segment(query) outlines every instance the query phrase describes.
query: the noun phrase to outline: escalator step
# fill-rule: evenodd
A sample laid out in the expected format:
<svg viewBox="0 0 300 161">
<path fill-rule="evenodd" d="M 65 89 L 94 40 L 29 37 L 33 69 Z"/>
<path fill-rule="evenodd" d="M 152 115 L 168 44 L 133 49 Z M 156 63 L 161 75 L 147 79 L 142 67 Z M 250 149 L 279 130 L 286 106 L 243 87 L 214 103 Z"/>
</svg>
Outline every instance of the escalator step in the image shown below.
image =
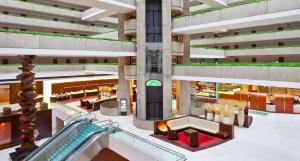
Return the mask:
<svg viewBox="0 0 300 161">
<path fill-rule="evenodd" d="M 81 126 L 78 127 L 78 133 L 71 138 L 71 139 L 67 141 L 67 143 L 60 147 L 58 151 L 57 151 L 48 158 L 48 160 L 55 161 L 57 160 L 58 161 L 62 159 L 69 153 L 77 146 L 89 135 L 93 132 L 99 129 L 101 129 L 97 126 L 89 123 L 90 124 L 85 124 Z"/>
</svg>

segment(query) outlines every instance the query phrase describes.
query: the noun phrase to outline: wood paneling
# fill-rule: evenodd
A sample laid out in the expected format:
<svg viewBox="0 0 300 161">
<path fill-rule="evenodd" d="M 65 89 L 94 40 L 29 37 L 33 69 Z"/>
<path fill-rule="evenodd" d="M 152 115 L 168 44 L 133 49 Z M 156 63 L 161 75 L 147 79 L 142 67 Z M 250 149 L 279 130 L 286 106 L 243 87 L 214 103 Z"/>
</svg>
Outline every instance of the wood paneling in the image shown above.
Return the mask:
<svg viewBox="0 0 300 161">
<path fill-rule="evenodd" d="M 275 95 L 275 108 L 276 112 L 281 113 L 293 113 L 294 101 L 293 96 L 285 95 Z"/>
<path fill-rule="evenodd" d="M 267 94 L 259 93 L 250 93 L 250 108 L 256 110 L 262 111 L 266 111 L 266 100 Z"/>
<path fill-rule="evenodd" d="M 113 85 L 118 83 L 118 80 L 116 79 L 112 79 L 114 80 L 96 80 L 86 81 L 72 82 L 68 82 L 52 84 L 52 93 L 57 93 L 74 92 L 87 89 L 87 90 L 96 89 L 100 86 L 103 85 L 107 84 L 111 84 Z"/>
<path fill-rule="evenodd" d="M 0 103 L 4 103 L 9 102 L 9 88 L 3 88 L 5 89 L 0 89 Z"/>
<path fill-rule="evenodd" d="M 10 86 L 9 90 L 9 102 L 10 104 L 14 104 L 17 103 L 18 96 L 20 85 L 20 83 L 13 83 L 8 85 Z M 41 94 L 43 94 L 43 82 L 41 81 L 37 81 L 36 84 L 36 91 L 38 95 Z"/>
<path fill-rule="evenodd" d="M 10 89 L 9 98 L 9 102 L 10 104 L 14 104 L 17 103 L 18 96 L 19 90 L 19 85 L 20 87 L 19 83 L 13 83 L 15 84 L 10 84 Z"/>
</svg>

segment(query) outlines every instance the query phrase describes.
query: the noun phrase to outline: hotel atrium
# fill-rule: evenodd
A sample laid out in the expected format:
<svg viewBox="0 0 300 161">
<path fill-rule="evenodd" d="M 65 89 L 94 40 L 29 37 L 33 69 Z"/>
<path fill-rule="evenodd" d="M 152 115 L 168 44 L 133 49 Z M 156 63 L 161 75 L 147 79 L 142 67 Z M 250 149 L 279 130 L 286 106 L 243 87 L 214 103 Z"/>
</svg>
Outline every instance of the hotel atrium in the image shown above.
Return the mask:
<svg viewBox="0 0 300 161">
<path fill-rule="evenodd" d="M 0 161 L 238 161 L 300 161 L 300 7 L 300 0 L 0 0 Z"/>
</svg>

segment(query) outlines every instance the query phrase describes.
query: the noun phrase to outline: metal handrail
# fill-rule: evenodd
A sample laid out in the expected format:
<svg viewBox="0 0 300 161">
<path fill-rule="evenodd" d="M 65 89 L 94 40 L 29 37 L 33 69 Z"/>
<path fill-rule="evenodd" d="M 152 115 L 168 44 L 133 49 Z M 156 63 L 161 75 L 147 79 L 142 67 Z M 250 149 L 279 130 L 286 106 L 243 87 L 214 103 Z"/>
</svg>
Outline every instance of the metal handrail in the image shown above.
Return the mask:
<svg viewBox="0 0 300 161">
<path fill-rule="evenodd" d="M 86 115 L 89 115 L 87 117 L 79 120 L 76 120 L 75 122 L 81 122 L 89 120 L 93 120 L 95 118 L 89 119 L 88 117 L 93 114 L 93 115 L 97 116 L 95 114 L 91 113 L 87 113 Z M 85 115 L 81 115 L 79 115 L 81 116 L 77 116 L 80 117 Z M 61 131 L 60 131 L 58 135 L 61 134 Z M 61 138 L 60 140 L 64 139 L 65 138 Z M 77 118 L 73 119 L 75 120 Z M 72 125 L 73 123 L 74 122 L 71 123 Z M 69 125 L 68 123 L 67 126 Z M 61 130 L 64 131 L 66 130 Z"/>
<path fill-rule="evenodd" d="M 54 130 L 55 132 L 56 130 L 66 126 L 72 123 L 72 121 L 74 121 L 77 117 L 75 116 L 84 114 L 87 112 L 78 111 L 80 112 L 70 116 L 64 120 L 63 121 L 65 122 L 61 124 L 58 125 L 60 126 L 57 126 L 51 130 L 51 136 Z M 64 124 L 66 123 L 67 121 L 67 124 Z M 38 140 L 37 142 L 39 142 Z"/>
<path fill-rule="evenodd" d="M 38 148 L 26 157 L 26 158 L 24 159 L 29 158 L 36 154 L 40 151 L 47 145 L 52 141 L 58 137 L 68 129 L 74 124 L 84 121 L 88 120 L 88 118 L 84 118 L 79 120 L 75 120 L 79 117 L 86 115 L 90 115 L 93 113 L 79 113 L 80 115 L 76 117 L 73 117 L 79 114 L 77 114 L 73 115 L 68 118 L 72 117 L 71 121 L 67 124 L 66 123 L 66 127 L 57 133 L 49 139 Z M 60 140 L 64 139 L 65 138 L 61 138 Z M 94 115 L 96 116 L 95 113 Z"/>
<path fill-rule="evenodd" d="M 113 121 L 109 119 L 110 120 L 98 121 L 92 123 L 105 123 L 103 126 L 104 126 L 104 129 L 101 129 L 101 131 L 97 131 L 87 136 L 82 142 L 85 142 L 86 141 L 91 137 L 96 134 L 105 132 L 111 125 L 112 127 L 114 122 Z M 77 150 L 81 145 L 80 143 L 78 146 L 77 146 L 65 157 L 64 158 L 63 160 L 66 160 L 66 157 L 67 157 L 73 152 Z M 61 152 L 57 154 L 56 155 L 56 156 L 60 154 Z M 107 123 L 105 122 L 109 122 Z"/>
<path fill-rule="evenodd" d="M 82 122 L 78 120 L 79 121 L 74 122 L 67 127 L 56 134 L 45 142 L 30 154 L 24 159 L 27 160 L 26 158 L 30 158 L 36 154 L 40 151 L 53 140 L 59 136 L 66 130 L 74 124 L 79 123 L 77 122 Z"/>
<path fill-rule="evenodd" d="M 147 143 L 156 147 L 160 149 L 168 152 L 177 156 L 181 158 L 180 160 L 184 159 L 183 160 L 183 161 L 187 160 L 185 156 L 186 155 L 181 154 L 177 152 L 162 146 L 156 143 L 150 141 L 134 134 L 122 129 L 118 128 L 119 132 L 122 132 L 137 139 Z"/>
<path fill-rule="evenodd" d="M 87 136 L 82 142 L 83 143 L 87 141 L 92 137 L 95 135 L 101 134 L 108 131 L 107 130 L 108 127 L 105 128 L 107 129 L 102 129 L 101 131 L 97 131 Z M 72 153 L 73 153 L 80 148 L 83 144 L 80 144 L 74 148 L 69 154 L 62 159 L 64 161 L 68 159 Z"/>
</svg>

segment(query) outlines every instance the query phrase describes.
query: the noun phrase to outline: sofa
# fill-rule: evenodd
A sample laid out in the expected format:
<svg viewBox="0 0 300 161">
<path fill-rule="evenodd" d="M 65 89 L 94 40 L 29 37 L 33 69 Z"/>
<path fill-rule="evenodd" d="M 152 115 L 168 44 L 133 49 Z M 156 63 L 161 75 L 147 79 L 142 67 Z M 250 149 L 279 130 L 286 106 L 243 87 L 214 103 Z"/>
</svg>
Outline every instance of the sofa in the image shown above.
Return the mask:
<svg viewBox="0 0 300 161">
<path fill-rule="evenodd" d="M 197 129 L 215 134 L 217 134 L 219 131 L 219 123 L 202 119 L 200 119 L 195 117 L 187 116 L 189 117 L 184 117 L 176 119 L 170 120 L 167 123 L 168 127 L 172 130 L 178 130 L 182 129 L 191 128 Z"/>
<path fill-rule="evenodd" d="M 98 89 L 94 89 L 90 90 L 85 90 L 85 95 L 88 96 L 97 96 L 99 92 L 98 93 Z"/>
<path fill-rule="evenodd" d="M 175 118 L 167 120 L 159 120 L 154 122 L 154 134 L 160 134 L 164 135 L 165 128 L 166 126 L 169 130 L 176 131 L 182 131 L 186 129 L 190 128 L 203 132 L 208 133 L 214 136 L 227 139 L 227 138 L 232 139 L 234 136 L 234 129 L 233 125 L 229 125 L 212 121 L 206 120 L 197 116 L 185 116 L 183 117 Z"/>
</svg>

